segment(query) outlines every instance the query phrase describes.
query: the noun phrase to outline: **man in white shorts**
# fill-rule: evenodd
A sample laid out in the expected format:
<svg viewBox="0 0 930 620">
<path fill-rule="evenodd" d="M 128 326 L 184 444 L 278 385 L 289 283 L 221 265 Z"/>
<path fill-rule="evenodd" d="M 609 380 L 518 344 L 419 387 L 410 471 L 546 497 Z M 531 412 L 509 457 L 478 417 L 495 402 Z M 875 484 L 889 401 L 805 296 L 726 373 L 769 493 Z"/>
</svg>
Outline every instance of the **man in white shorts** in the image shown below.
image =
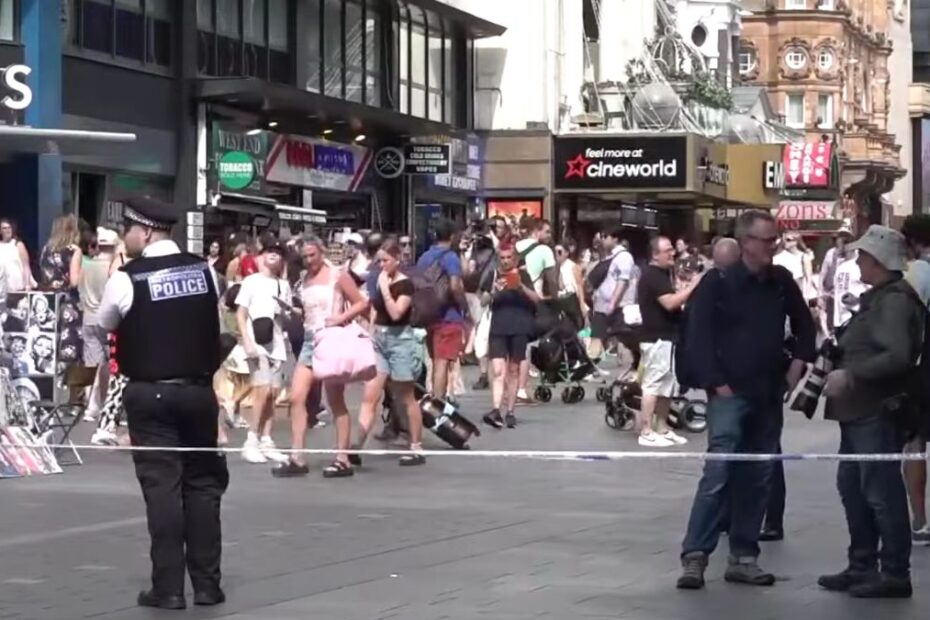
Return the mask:
<svg viewBox="0 0 930 620">
<path fill-rule="evenodd" d="M 291 306 L 291 293 L 288 281 L 282 278 L 285 261 L 285 250 L 277 245 L 269 245 L 262 248 L 258 273 L 250 275 L 243 280 L 236 299 L 238 324 L 242 339 L 242 345 L 248 358 L 252 390 L 252 418 L 249 422 L 250 428 L 241 454 L 245 460 L 252 463 L 266 463 L 269 459 L 280 462 L 287 462 L 287 457 L 277 450 L 270 434 L 274 411 L 274 403 L 277 393 L 284 385 L 284 365 L 287 359 L 287 351 L 282 324 L 282 306 Z"/>
<path fill-rule="evenodd" d="M 642 371 L 642 405 L 638 424 L 640 428 L 638 444 L 644 447 L 659 448 L 685 444 L 687 440 L 672 431 L 667 424 L 671 400 L 678 388 L 674 370 L 674 344 L 677 338 L 678 324 L 683 307 L 702 277 L 696 274 L 683 289 L 676 292 L 673 283 L 674 247 L 668 238 L 659 236 L 650 241 L 651 260 L 643 272 L 638 285 L 637 297 L 642 317 L 641 335 Z"/>
</svg>

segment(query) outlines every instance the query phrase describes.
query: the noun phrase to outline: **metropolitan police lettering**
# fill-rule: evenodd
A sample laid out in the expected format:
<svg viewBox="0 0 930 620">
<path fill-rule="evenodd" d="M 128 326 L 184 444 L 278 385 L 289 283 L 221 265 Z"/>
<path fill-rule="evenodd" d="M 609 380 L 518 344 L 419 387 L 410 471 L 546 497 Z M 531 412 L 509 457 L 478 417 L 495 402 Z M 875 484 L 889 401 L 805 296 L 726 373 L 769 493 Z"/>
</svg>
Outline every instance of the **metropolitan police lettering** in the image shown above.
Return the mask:
<svg viewBox="0 0 930 620">
<path fill-rule="evenodd" d="M 134 281 L 146 280 L 151 300 L 158 301 L 208 294 L 209 290 L 205 268 L 205 264 L 194 264 L 169 268 L 151 272 L 136 274 L 132 276 Z"/>
</svg>

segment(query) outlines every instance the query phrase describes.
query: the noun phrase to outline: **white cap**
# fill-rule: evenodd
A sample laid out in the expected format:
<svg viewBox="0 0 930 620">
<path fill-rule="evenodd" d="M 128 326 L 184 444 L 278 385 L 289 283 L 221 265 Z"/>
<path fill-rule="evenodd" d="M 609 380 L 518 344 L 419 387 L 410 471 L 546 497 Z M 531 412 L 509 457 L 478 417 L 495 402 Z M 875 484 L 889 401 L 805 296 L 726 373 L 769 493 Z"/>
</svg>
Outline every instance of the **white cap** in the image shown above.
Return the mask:
<svg viewBox="0 0 930 620">
<path fill-rule="evenodd" d="M 119 236 L 116 231 L 102 227 L 98 227 L 96 233 L 98 246 L 108 246 L 115 247 L 119 242 Z"/>
<path fill-rule="evenodd" d="M 358 233 L 352 233 L 345 237 L 345 243 L 352 243 L 356 244 L 360 246 L 364 244 L 364 240 L 362 236 Z"/>
</svg>

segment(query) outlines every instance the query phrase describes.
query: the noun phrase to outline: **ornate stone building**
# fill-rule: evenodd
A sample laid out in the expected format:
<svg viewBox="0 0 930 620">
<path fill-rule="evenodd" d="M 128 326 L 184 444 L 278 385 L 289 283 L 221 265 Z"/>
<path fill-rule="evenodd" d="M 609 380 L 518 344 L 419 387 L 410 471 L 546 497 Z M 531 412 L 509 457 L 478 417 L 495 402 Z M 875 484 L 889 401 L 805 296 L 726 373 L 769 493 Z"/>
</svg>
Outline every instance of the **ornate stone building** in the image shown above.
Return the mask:
<svg viewBox="0 0 930 620">
<path fill-rule="evenodd" d="M 738 60 L 742 81 L 767 88 L 774 106 L 789 126 L 806 131 L 809 141 L 828 140 L 838 143 L 843 173 L 841 186 L 847 205 L 856 204 L 860 223 L 887 221 L 894 215 L 905 215 L 910 209 L 909 190 L 904 198 L 891 192 L 910 164 L 910 143 L 906 107 L 899 114 L 904 125 L 898 127 L 894 97 L 906 103 L 910 68 L 910 34 L 895 0 L 745 0 L 744 7 L 752 13 L 742 17 L 743 30 Z M 908 67 L 894 66 L 895 47 L 906 47 Z"/>
</svg>

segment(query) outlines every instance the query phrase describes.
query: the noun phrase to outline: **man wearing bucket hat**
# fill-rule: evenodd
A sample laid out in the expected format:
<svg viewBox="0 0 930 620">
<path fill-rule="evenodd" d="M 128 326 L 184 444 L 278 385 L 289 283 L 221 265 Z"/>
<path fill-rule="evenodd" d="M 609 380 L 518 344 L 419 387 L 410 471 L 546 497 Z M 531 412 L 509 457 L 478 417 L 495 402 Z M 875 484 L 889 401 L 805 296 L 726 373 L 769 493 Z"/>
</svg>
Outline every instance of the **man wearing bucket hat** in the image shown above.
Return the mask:
<svg viewBox="0 0 930 620">
<path fill-rule="evenodd" d="M 924 322 L 923 308 L 902 274 L 907 269 L 905 239 L 902 234 L 887 227 L 874 225 L 849 249 L 857 250 L 862 282 L 872 287 L 860 297 L 860 308 L 839 335 L 837 369 L 828 375 L 824 391 L 827 398 L 826 417 L 840 423 L 840 452 L 846 454 L 901 453 L 905 435 L 896 414 L 903 412 L 902 395 L 907 391 L 908 381 L 920 353 Z M 821 576 L 817 583 L 826 590 L 845 591 L 857 598 L 906 598 L 912 595 L 909 565 L 911 541 L 907 498 L 899 461 L 843 461 L 838 465 L 837 484 L 845 511 L 850 537 L 847 568 L 838 574 Z"/>
</svg>

